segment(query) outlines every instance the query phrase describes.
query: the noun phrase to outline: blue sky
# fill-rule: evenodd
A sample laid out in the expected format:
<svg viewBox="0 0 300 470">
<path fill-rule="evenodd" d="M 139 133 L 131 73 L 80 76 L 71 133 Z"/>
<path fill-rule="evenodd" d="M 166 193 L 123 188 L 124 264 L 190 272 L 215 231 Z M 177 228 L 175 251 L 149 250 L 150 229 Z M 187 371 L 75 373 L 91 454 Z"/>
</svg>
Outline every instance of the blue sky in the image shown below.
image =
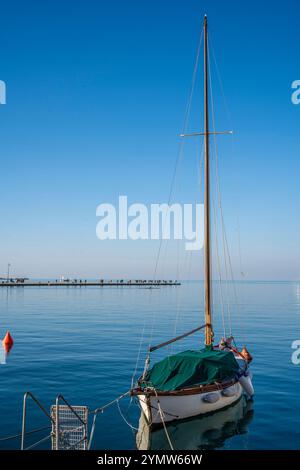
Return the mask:
<svg viewBox="0 0 300 470">
<path fill-rule="evenodd" d="M 300 279 L 299 228 L 299 137 L 300 107 L 291 104 L 291 83 L 300 78 L 299 41 L 299 3 L 294 0 L 273 3 L 271 8 L 269 2 L 213 1 L 95 1 L 25 2 L 12 0 L 1 4 L 1 49 L 0 78 L 7 84 L 7 104 L 0 106 L 1 197 L 0 272 L 6 273 L 7 262 L 11 262 L 13 274 L 38 277 L 66 275 L 92 277 L 152 277 L 158 243 L 147 241 L 99 241 L 96 237 L 96 206 L 103 202 L 116 202 L 119 194 L 127 194 L 130 202 L 167 202 L 188 91 L 190 86 L 196 49 L 204 13 L 208 14 L 211 37 L 230 112 L 232 124 L 219 113 L 218 127 L 225 129 L 231 124 L 235 132 L 233 153 L 226 142 L 220 156 L 224 209 L 234 264 L 238 266 L 236 226 L 239 220 L 243 269 L 247 279 Z M 196 188 L 188 155 L 184 165 L 185 188 L 179 198 L 190 203 Z M 174 255 L 166 258 L 159 274 L 174 278 Z M 197 278 L 200 257 L 195 255 L 191 270 L 183 273 L 183 277 Z"/>
</svg>

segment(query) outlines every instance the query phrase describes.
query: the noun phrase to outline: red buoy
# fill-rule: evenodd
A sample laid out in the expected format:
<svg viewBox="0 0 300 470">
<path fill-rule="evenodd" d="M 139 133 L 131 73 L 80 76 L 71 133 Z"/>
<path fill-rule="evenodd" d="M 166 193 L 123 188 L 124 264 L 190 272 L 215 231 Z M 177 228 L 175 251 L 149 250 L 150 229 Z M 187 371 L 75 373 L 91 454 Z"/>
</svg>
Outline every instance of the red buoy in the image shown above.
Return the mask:
<svg viewBox="0 0 300 470">
<path fill-rule="evenodd" d="M 2 343 L 4 347 L 8 347 L 11 348 L 14 342 L 12 337 L 9 331 L 8 330 L 5 336 L 2 341 Z"/>
</svg>

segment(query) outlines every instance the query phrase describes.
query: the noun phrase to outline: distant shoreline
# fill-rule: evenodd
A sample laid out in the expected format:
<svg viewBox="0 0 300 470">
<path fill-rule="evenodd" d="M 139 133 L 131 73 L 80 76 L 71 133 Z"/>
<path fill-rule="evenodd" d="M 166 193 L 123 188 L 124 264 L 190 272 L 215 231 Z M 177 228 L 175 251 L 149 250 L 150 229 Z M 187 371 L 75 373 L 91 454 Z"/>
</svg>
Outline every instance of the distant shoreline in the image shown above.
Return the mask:
<svg viewBox="0 0 300 470">
<path fill-rule="evenodd" d="M 102 287 L 116 287 L 114 286 L 123 287 L 133 287 L 138 286 L 147 287 L 170 286 L 179 286 L 182 284 L 178 281 L 168 280 L 125 280 L 109 280 L 91 281 L 79 279 L 72 280 L 38 281 L 21 281 L 17 279 L 17 280 L 4 281 L 0 282 L 0 287 L 85 287 L 89 286 Z"/>
</svg>

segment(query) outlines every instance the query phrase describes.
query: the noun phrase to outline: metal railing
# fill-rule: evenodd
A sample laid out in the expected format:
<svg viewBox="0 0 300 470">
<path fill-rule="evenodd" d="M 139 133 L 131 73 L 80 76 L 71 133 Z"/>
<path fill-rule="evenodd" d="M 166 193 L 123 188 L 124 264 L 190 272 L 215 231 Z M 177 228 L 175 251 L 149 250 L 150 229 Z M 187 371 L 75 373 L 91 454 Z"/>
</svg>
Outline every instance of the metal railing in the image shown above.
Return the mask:
<svg viewBox="0 0 300 470">
<path fill-rule="evenodd" d="M 69 404 L 67 400 L 61 395 L 57 395 L 55 404 L 51 409 L 51 413 L 50 415 L 40 401 L 30 392 L 26 392 L 23 399 L 22 429 L 21 436 L 21 450 L 27 450 L 32 449 L 52 437 L 52 449 L 55 450 L 79 448 L 87 451 L 88 445 L 88 438 L 87 423 L 88 411 L 87 407 L 75 407 Z M 27 403 L 29 397 L 50 421 L 52 426 L 51 432 L 43 438 L 27 447 L 25 447 L 25 439 L 26 435 L 32 434 L 33 431 L 27 431 Z M 74 422 L 74 416 L 80 426 L 70 427 L 70 421 Z M 65 418 L 64 423 L 61 419 L 60 413 L 62 413 Z M 51 428 L 51 426 L 40 428 L 42 430 Z M 66 434 L 70 439 L 65 439 Z M 86 420 L 85 420 L 81 417 L 86 417 Z M 60 404 L 61 400 L 64 404 Z M 76 436 L 79 439 L 76 441 Z M 34 431 L 36 433 L 39 429 Z"/>
<path fill-rule="evenodd" d="M 23 399 L 23 406 L 22 423 L 21 444 L 21 450 L 25 450 L 25 438 L 26 434 L 30 434 L 26 432 L 26 427 L 27 407 L 27 401 L 30 397 L 33 401 L 46 416 L 53 424 L 55 422 L 54 421 L 50 415 L 46 410 L 39 400 L 30 392 L 26 392 Z M 32 445 L 27 448 L 28 449 L 35 447 L 40 443 L 45 441 L 51 437 L 51 434 L 50 434 L 44 438 L 36 443 Z"/>
</svg>

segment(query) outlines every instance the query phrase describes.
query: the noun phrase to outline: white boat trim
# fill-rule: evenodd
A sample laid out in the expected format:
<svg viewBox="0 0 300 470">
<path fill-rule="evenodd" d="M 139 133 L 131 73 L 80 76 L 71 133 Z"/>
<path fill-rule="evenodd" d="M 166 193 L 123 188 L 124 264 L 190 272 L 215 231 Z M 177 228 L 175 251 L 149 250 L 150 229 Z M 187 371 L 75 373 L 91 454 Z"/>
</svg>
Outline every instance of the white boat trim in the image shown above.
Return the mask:
<svg viewBox="0 0 300 470">
<path fill-rule="evenodd" d="M 236 384 L 230 386 L 235 393 L 227 397 L 222 394 L 223 390 L 220 390 L 213 392 L 196 393 L 187 395 L 163 395 L 159 394 L 150 396 L 146 393 L 142 393 L 138 395 L 139 404 L 149 424 L 161 424 L 162 421 L 159 409 L 158 402 L 163 413 L 163 418 L 165 422 L 170 422 L 174 421 L 211 413 L 231 405 L 240 399 L 243 393 L 243 389 L 239 382 L 234 383 Z M 213 393 L 218 395 L 218 400 L 211 404 L 206 398 Z"/>
</svg>

